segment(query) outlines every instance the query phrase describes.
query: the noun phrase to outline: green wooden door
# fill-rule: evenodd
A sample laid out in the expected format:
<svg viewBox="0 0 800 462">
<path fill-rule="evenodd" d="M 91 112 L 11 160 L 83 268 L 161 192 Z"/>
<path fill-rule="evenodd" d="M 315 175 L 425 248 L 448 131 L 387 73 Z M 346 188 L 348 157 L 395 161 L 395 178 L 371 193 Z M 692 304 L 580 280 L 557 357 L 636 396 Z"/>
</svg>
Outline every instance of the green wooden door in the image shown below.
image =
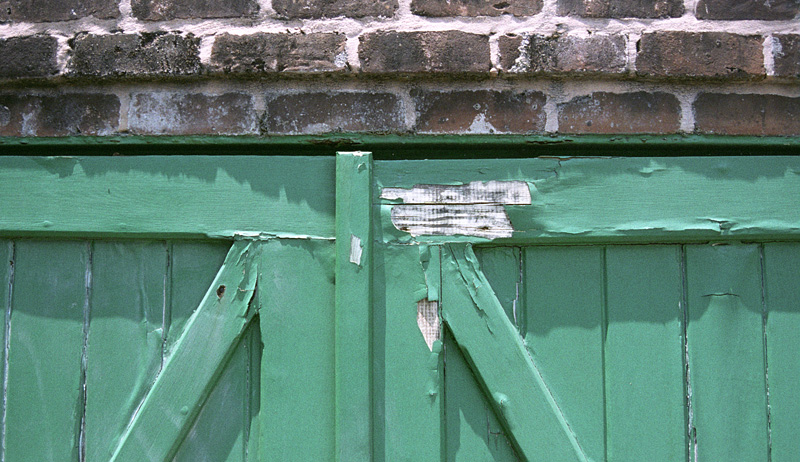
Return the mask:
<svg viewBox="0 0 800 462">
<path fill-rule="evenodd" d="M 377 160 L 358 152 L 330 157 L 229 156 L 0 158 L 0 246 L 3 314 L 3 389 L 0 450 L 3 460 L 357 461 L 374 460 L 791 460 L 798 454 L 800 287 L 800 164 L 796 157 L 726 158 L 565 158 L 411 161 Z"/>
</svg>

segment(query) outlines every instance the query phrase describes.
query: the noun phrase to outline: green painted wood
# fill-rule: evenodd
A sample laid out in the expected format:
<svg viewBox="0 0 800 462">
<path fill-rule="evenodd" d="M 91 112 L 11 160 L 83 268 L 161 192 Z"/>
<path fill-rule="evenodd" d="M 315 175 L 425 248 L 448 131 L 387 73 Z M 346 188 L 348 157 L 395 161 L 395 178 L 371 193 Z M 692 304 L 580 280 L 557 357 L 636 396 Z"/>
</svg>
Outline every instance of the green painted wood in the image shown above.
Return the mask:
<svg viewBox="0 0 800 462">
<path fill-rule="evenodd" d="M 166 460 L 174 455 L 182 438 L 186 434 L 239 340 L 251 317 L 250 302 L 254 295 L 259 251 L 258 244 L 242 240 L 234 242 L 218 274 L 170 355 L 166 360 L 162 370 L 139 410 L 123 435 L 113 457 L 112 461 L 157 460 Z"/>
<path fill-rule="evenodd" d="M 430 350 L 417 323 L 418 302 L 429 297 L 429 291 L 439 291 L 427 285 L 422 260 L 430 261 L 439 257 L 437 252 L 415 246 L 394 246 L 376 245 L 374 259 L 373 335 L 374 445 L 373 460 L 403 461 L 439 460 L 443 457 L 442 372 L 441 342 L 436 340 Z"/>
<path fill-rule="evenodd" d="M 335 450 L 335 423 L 334 312 L 334 243 L 330 241 L 285 239 L 275 239 L 263 244 L 261 268 L 258 285 L 260 330 L 263 350 L 260 366 L 260 410 L 258 420 L 259 456 L 255 460 L 333 460 Z"/>
<path fill-rule="evenodd" d="M 247 415 L 248 391 L 247 370 L 249 366 L 249 350 L 245 347 L 253 330 L 252 324 L 247 330 L 206 401 L 189 431 L 183 440 L 173 460 L 175 462 L 245 462 L 245 428 L 250 423 Z"/>
<path fill-rule="evenodd" d="M 162 358 L 162 339 L 166 261 L 166 247 L 164 242 L 141 241 L 97 241 L 93 243 L 91 307 L 87 352 L 86 399 L 86 460 L 109 460 L 121 436 L 159 372 Z"/>
<path fill-rule="evenodd" d="M 207 156 L 180 157 L 158 156 L 122 157 L 0 157 L 0 197 L 5 205 L 0 221 L 0 233 L 31 236 L 39 234 L 93 236 L 178 236 L 230 238 L 237 234 L 264 233 L 332 237 L 334 230 L 334 161 L 330 158 Z"/>
<path fill-rule="evenodd" d="M 800 452 L 800 371 L 800 334 L 800 253 L 800 243 L 772 243 L 763 245 L 763 275 L 765 283 L 765 298 L 767 313 L 766 333 L 771 437 L 771 461 L 776 462 L 795 460 Z"/>
<path fill-rule="evenodd" d="M 372 158 L 370 153 L 340 153 L 336 157 L 336 260 L 335 264 L 336 282 L 335 358 L 336 372 L 336 461 L 366 461 L 371 459 L 371 321 L 372 279 L 372 224 L 371 220 Z"/>
<path fill-rule="evenodd" d="M 689 316 L 687 336 L 692 399 L 693 425 L 696 430 L 696 447 L 692 451 L 697 460 L 768 460 L 767 405 L 766 400 L 760 252 L 758 245 L 686 246 L 686 272 Z"/>
<path fill-rule="evenodd" d="M 168 242 L 168 258 L 166 318 L 166 330 L 164 337 L 164 355 L 167 356 L 181 336 L 187 321 L 199 305 L 222 265 L 231 246 L 229 241 L 188 241 L 178 240 Z"/>
<path fill-rule="evenodd" d="M 80 427 L 84 401 L 82 392 L 81 368 L 84 343 L 84 311 L 87 306 L 87 274 L 89 259 L 89 245 L 81 241 L 41 241 L 19 240 L 16 244 L 15 268 L 11 315 L 10 342 L 8 361 L 5 457 L 6 461 L 78 461 L 80 456 Z"/>
<path fill-rule="evenodd" d="M 524 331 L 525 327 L 524 320 L 524 269 L 522 260 L 523 250 L 518 247 L 481 247 L 474 249 L 481 268 L 502 306 L 507 316 L 520 331 Z"/>
<path fill-rule="evenodd" d="M 590 460 L 605 460 L 605 429 L 603 351 L 604 327 L 604 256 L 602 246 L 589 247 L 525 247 L 525 293 L 527 329 L 524 335 L 525 342 L 567 423 L 575 434 L 582 451 Z"/>
<path fill-rule="evenodd" d="M 470 462 L 478 460 L 495 461 L 515 461 L 519 460 L 505 433 L 491 405 L 482 391 L 451 334 L 447 330 L 444 335 L 445 355 L 445 391 L 444 395 L 446 423 L 445 461 L 452 462 L 459 461 Z"/>
<path fill-rule="evenodd" d="M 507 317 L 484 275 L 480 271 L 476 257 L 469 246 L 447 246 L 443 255 L 442 271 L 443 275 L 443 318 L 482 386 L 491 398 L 494 410 L 503 418 L 505 427 L 519 456 L 526 460 L 590 460 L 586 450 L 594 448 L 581 440 L 584 435 L 573 433 L 574 426 L 562 412 L 563 402 L 552 394 L 557 388 L 541 372 L 540 361 L 529 354 L 516 329 Z M 593 383 L 583 383 L 582 390 L 592 392 Z M 592 407 L 582 408 L 580 412 L 593 412 Z M 535 318 L 528 317 L 532 326 Z"/>
<path fill-rule="evenodd" d="M 606 249 L 607 296 L 607 327 L 605 343 L 605 364 L 608 461 L 679 461 L 687 458 L 683 356 L 682 272 L 679 246 L 611 246 Z"/>
<path fill-rule="evenodd" d="M 796 239 L 800 233 L 800 170 L 800 157 L 775 157 L 633 158 L 582 158 L 498 160 L 451 160 L 376 162 L 375 176 L 378 187 L 411 187 L 417 184 L 460 184 L 472 181 L 517 180 L 530 182 L 532 205 L 504 206 L 516 233 L 500 243 L 626 243 L 681 242 L 719 240 Z M 449 236 L 413 237 L 395 228 L 390 221 L 391 201 L 384 200 L 376 214 L 380 215 L 384 241 L 390 242 L 481 242 L 481 239 Z"/>
</svg>

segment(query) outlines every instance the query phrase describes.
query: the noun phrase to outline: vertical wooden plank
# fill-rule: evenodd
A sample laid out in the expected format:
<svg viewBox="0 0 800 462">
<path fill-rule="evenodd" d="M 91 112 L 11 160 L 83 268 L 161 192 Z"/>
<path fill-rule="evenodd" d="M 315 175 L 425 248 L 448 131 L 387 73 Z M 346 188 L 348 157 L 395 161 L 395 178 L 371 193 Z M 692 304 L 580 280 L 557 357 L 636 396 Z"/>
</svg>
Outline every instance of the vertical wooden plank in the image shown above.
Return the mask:
<svg viewBox="0 0 800 462">
<path fill-rule="evenodd" d="M 682 291 L 680 255 L 680 246 L 610 246 L 606 250 L 607 298 L 607 316 L 608 324 L 605 345 L 607 432 L 608 460 L 617 461 L 667 460 L 672 461 L 686 460 L 687 455 L 683 361 L 683 316 L 681 306 Z"/>
<path fill-rule="evenodd" d="M 445 353 L 446 359 L 445 381 L 446 453 L 445 460 L 449 462 L 463 461 L 468 462 L 477 460 L 506 461 L 514 461 L 519 460 L 492 408 L 481 389 L 450 332 L 446 328 L 444 336 Z"/>
<path fill-rule="evenodd" d="M 760 253 L 758 245 L 694 245 L 686 247 L 686 265 L 689 320 L 687 334 L 692 395 L 693 420 L 696 431 L 696 460 L 768 460 L 768 446 L 763 333 Z"/>
<path fill-rule="evenodd" d="M 263 243 L 261 272 L 258 284 L 261 338 L 264 345 L 261 367 L 261 387 L 259 429 L 259 460 L 333 460 L 335 447 L 334 406 L 335 377 L 333 344 L 334 335 L 334 242 L 318 240 L 277 239 Z"/>
<path fill-rule="evenodd" d="M 375 318 L 375 429 L 376 447 L 374 460 L 434 461 L 442 458 L 441 369 L 442 371 L 441 340 L 434 341 L 430 350 L 418 322 L 418 303 L 439 292 L 439 288 L 427 286 L 421 258 L 439 258 L 438 248 L 427 251 L 419 246 L 376 245 L 375 263 L 376 281 L 374 302 Z"/>
<path fill-rule="evenodd" d="M 8 365 L 8 381 L 6 419 L 6 461 L 79 460 L 80 421 L 83 411 L 83 397 L 81 391 L 81 366 L 84 341 L 84 310 L 86 305 L 89 252 L 87 243 L 79 241 L 35 241 L 19 240 L 16 244 L 16 261 Z"/>
<path fill-rule="evenodd" d="M 165 242 L 117 241 L 98 241 L 93 244 L 91 307 L 88 339 L 86 389 L 86 456 L 89 461 L 110 459 L 120 437 L 157 375 L 161 364 L 161 359 L 166 253 Z"/>
<path fill-rule="evenodd" d="M 779 462 L 796 460 L 800 451 L 800 379 L 800 309 L 800 243 L 771 243 L 764 245 L 764 265 L 765 297 L 767 312 L 766 337 L 772 450 L 770 459 L 774 462 Z"/>
<path fill-rule="evenodd" d="M 523 281 L 522 253 L 520 247 L 488 247 L 486 248 L 476 248 L 475 253 L 479 260 L 482 271 L 491 284 L 492 288 L 510 320 L 521 332 L 524 328 L 523 297 L 524 293 Z"/>
<path fill-rule="evenodd" d="M 246 332 L 231 358 L 180 446 L 173 460 L 177 462 L 244 462 L 244 425 L 246 420 L 244 416 L 247 402 L 247 383 L 246 379 L 248 363 L 246 344 L 249 340 Z M 252 331 L 252 325 L 247 332 Z"/>
<path fill-rule="evenodd" d="M 207 242 L 199 241 L 176 241 L 169 244 L 169 266 L 167 296 L 167 308 L 165 328 L 165 352 L 168 353 L 182 333 L 186 322 L 200 303 L 222 264 L 227 253 L 231 246 L 230 242 L 222 241 Z"/>
<path fill-rule="evenodd" d="M 603 271 L 603 247 L 527 247 L 525 251 L 526 322 L 527 326 L 525 340 L 534 359 L 584 453 L 592 460 L 605 460 L 605 432 L 603 358 L 604 288 Z"/>
<path fill-rule="evenodd" d="M 336 291 L 335 354 L 336 370 L 336 461 L 365 461 L 371 459 L 371 386 L 372 382 L 370 338 L 372 286 L 372 231 L 371 227 L 372 187 L 372 157 L 370 153 L 355 152 L 351 153 L 338 153 L 336 159 Z"/>
</svg>

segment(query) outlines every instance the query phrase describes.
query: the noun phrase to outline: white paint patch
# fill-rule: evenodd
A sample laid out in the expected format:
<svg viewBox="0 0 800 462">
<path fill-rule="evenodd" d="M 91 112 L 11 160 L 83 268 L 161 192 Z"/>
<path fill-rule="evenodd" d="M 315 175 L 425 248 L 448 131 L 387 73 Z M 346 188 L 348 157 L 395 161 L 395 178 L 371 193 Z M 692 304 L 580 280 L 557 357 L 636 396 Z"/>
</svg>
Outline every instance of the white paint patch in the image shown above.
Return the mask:
<svg viewBox="0 0 800 462">
<path fill-rule="evenodd" d="M 383 188 L 381 195 L 381 199 L 394 200 L 402 200 L 404 204 L 393 206 L 391 213 L 392 224 L 399 230 L 409 233 L 413 236 L 430 235 L 436 236 L 461 235 L 493 239 L 507 237 L 511 237 L 514 231 L 503 205 L 531 205 L 531 196 L 528 184 L 522 181 L 490 181 L 488 182 L 474 182 L 464 185 L 417 185 L 411 189 L 397 188 Z"/>
<path fill-rule="evenodd" d="M 430 301 L 426 299 L 418 301 L 417 308 L 417 323 L 428 347 L 432 352 L 433 343 L 440 338 L 440 326 L 438 314 L 438 302 L 434 301 Z"/>
<path fill-rule="evenodd" d="M 349 259 L 351 263 L 355 264 L 360 267 L 363 250 L 361 239 L 356 236 L 351 234 L 350 247 L 350 255 Z"/>
<path fill-rule="evenodd" d="M 511 237 L 514 231 L 504 207 L 500 205 L 396 205 L 391 212 L 391 219 L 394 226 L 399 230 L 409 233 L 413 236 L 447 236 L 458 235 L 471 236 L 492 239 Z"/>
<path fill-rule="evenodd" d="M 498 181 L 480 182 L 476 181 L 465 185 L 416 185 L 412 189 L 398 188 L 383 188 L 380 198 L 391 200 L 402 200 L 404 204 L 485 204 L 528 205 L 532 202 L 528 183 L 521 181 Z"/>
</svg>

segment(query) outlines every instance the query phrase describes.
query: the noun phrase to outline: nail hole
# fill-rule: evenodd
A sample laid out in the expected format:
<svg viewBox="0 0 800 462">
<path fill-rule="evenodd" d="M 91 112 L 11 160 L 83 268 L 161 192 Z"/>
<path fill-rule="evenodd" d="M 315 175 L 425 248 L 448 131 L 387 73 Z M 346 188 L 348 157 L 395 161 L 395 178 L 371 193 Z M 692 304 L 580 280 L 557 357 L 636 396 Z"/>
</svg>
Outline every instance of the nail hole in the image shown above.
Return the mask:
<svg viewBox="0 0 800 462">
<path fill-rule="evenodd" d="M 217 290 L 216 292 L 218 297 L 219 298 L 221 299 L 225 292 L 226 287 L 224 286 L 226 285 L 220 285 Z"/>
</svg>

